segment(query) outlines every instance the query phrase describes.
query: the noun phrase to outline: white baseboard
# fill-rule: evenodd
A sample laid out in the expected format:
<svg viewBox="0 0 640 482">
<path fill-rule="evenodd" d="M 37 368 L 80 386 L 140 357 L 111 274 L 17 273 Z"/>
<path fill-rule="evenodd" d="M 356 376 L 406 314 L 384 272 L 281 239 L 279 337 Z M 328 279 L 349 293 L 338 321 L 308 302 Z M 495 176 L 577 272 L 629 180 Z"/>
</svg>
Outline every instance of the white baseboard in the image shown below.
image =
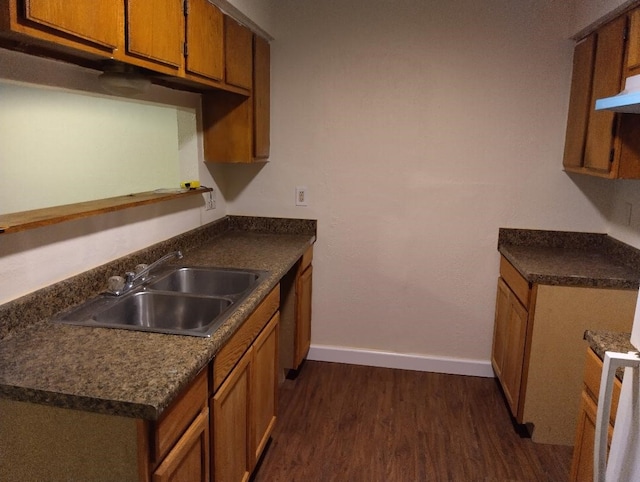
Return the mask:
<svg viewBox="0 0 640 482">
<path fill-rule="evenodd" d="M 390 368 L 461 375 L 484 377 L 495 377 L 490 361 L 445 357 L 439 357 L 398 353 L 320 345 L 311 345 L 307 359 L 311 360 Z"/>
</svg>

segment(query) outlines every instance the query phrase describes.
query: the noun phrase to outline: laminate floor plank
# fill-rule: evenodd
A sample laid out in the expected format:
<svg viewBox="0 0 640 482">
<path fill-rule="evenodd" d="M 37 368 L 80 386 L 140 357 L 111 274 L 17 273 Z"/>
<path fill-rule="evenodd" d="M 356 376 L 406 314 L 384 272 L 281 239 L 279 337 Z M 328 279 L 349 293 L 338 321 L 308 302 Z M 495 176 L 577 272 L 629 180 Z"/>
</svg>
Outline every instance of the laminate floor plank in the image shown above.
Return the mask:
<svg viewBox="0 0 640 482">
<path fill-rule="evenodd" d="M 278 419 L 270 446 L 253 478 L 254 482 L 362 482 L 463 481 L 502 482 L 507 481 L 531 482 L 544 481 L 555 482 L 568 480 L 572 447 L 537 444 L 515 433 L 498 385 L 491 379 L 308 361 L 295 380 L 288 380 L 281 386 Z"/>
</svg>

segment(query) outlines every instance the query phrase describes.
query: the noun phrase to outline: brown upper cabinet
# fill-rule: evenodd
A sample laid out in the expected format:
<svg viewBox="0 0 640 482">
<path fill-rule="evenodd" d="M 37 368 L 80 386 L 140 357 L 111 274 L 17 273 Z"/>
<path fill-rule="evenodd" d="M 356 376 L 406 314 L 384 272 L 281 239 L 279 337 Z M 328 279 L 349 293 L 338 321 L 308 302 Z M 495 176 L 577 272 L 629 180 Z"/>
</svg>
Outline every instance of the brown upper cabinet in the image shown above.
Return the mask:
<svg viewBox="0 0 640 482">
<path fill-rule="evenodd" d="M 251 90 L 253 85 L 253 36 L 251 31 L 244 26 L 238 23 L 232 17 L 224 16 L 225 36 L 226 75 L 225 79 L 227 83 L 244 89 Z"/>
<path fill-rule="evenodd" d="M 231 83 L 225 83 L 225 61 L 229 63 L 229 72 L 237 73 L 237 64 L 247 64 L 251 70 L 251 48 L 252 34 L 247 28 L 243 35 L 245 43 L 249 42 L 249 59 L 235 59 L 236 50 L 228 51 L 225 60 L 225 23 L 223 13 L 207 0 L 148 0 L 143 2 L 132 0 L 101 2 L 80 2 L 70 10 L 67 2 L 60 0 L 0 0 L 0 45 L 74 62 L 88 67 L 101 68 L 101 61 L 114 60 L 161 74 L 160 80 L 179 87 L 183 85 L 188 89 L 205 91 L 214 88 L 231 91 L 247 96 L 251 89 L 252 71 L 242 74 L 246 80 L 238 82 L 233 76 Z"/>
<path fill-rule="evenodd" d="M 640 116 L 633 114 L 621 114 L 608 111 L 594 111 L 595 99 L 613 96 L 620 92 L 624 84 L 625 62 L 628 55 L 626 37 L 627 27 L 631 14 L 624 14 L 601 27 L 577 44 L 574 51 L 573 70 L 563 164 L 565 171 L 615 179 L 640 179 Z"/>
<path fill-rule="evenodd" d="M 187 9 L 186 34 L 187 43 L 186 56 L 186 70 L 188 75 L 207 78 L 219 81 L 223 80 L 225 60 L 223 46 L 223 13 L 207 0 L 189 0 Z"/>
<path fill-rule="evenodd" d="M 627 55 L 625 77 L 640 74 L 640 8 L 637 8 L 629 13 L 627 44 Z"/>
<path fill-rule="evenodd" d="M 127 52 L 134 57 L 143 59 L 154 64 L 160 64 L 163 71 L 165 66 L 172 70 L 179 71 L 184 67 L 185 16 L 182 2 L 174 0 L 148 0 L 143 2 L 134 0 L 126 0 L 126 22 Z M 146 62 L 142 65 L 156 69 L 155 65 L 150 66 Z"/>
<path fill-rule="evenodd" d="M 0 0 L 0 29 L 8 40 L 23 41 L 27 39 L 37 46 L 57 45 L 63 50 L 68 52 L 69 48 L 79 51 L 110 57 L 118 50 L 122 50 L 124 39 L 121 34 L 124 17 L 124 2 L 79 2 L 71 9 L 66 0 Z"/>
<path fill-rule="evenodd" d="M 263 161 L 269 157 L 270 147 L 270 47 L 268 41 L 253 34 L 252 47 L 253 73 L 251 95 L 247 97 L 221 91 L 212 91 L 203 95 L 203 131 L 205 160 L 212 162 L 237 163 L 247 163 Z"/>
</svg>

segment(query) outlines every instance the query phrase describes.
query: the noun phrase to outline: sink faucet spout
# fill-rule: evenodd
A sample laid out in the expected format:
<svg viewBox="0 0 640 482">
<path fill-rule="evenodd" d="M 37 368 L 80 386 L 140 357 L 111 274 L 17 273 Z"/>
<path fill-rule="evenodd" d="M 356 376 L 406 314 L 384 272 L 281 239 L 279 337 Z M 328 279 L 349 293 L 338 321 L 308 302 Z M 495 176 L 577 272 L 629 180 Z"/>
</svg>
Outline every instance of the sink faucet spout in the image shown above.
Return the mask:
<svg viewBox="0 0 640 482">
<path fill-rule="evenodd" d="M 123 292 L 126 292 L 133 288 L 138 282 L 144 281 L 151 271 L 173 258 L 180 259 L 183 257 L 182 252 L 178 250 L 167 254 L 147 266 L 145 265 L 138 265 L 142 267 L 136 272 L 127 272 L 125 275 L 125 284 Z"/>
</svg>

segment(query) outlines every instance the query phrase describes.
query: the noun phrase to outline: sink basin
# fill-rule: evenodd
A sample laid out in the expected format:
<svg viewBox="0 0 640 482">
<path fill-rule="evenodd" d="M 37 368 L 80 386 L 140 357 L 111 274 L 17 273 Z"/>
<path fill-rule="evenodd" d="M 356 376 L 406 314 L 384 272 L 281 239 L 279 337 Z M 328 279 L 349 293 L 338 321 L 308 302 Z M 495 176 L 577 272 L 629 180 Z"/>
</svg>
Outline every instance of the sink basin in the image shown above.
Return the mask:
<svg viewBox="0 0 640 482">
<path fill-rule="evenodd" d="M 211 297 L 179 296 L 155 292 L 137 292 L 120 299 L 111 306 L 95 314 L 91 318 L 96 326 L 116 326 L 122 328 L 169 333 L 183 333 L 187 332 L 204 333 L 210 329 L 212 324 L 233 303 L 228 299 Z"/>
<path fill-rule="evenodd" d="M 253 290 L 267 273 L 263 271 L 216 268 L 183 267 L 167 269 L 126 294 L 120 296 L 100 295 L 59 315 L 55 321 L 70 324 L 97 327 L 116 328 L 174 334 L 209 337 L 226 320 L 233 311 L 233 305 L 245 299 Z"/>
<path fill-rule="evenodd" d="M 192 268 L 184 267 L 170 272 L 147 284 L 147 289 L 185 293 L 210 296 L 229 296 L 241 294 L 256 284 L 261 274 L 259 271 L 230 269 L 226 268 Z"/>
</svg>

